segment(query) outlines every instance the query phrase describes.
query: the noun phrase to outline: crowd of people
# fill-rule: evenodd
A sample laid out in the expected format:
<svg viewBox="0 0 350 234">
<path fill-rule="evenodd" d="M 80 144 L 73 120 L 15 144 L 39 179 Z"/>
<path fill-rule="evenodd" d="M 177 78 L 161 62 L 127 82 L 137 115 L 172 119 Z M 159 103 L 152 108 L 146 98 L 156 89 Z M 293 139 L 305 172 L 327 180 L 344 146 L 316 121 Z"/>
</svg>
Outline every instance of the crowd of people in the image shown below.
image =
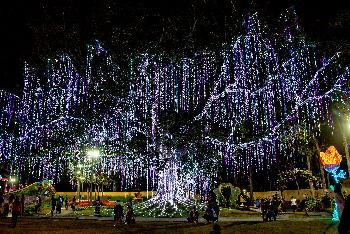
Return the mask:
<svg viewBox="0 0 350 234">
<path fill-rule="evenodd" d="M 258 205 L 261 210 L 262 217 L 264 221 L 272 221 L 272 220 L 276 221 L 276 217 L 281 213 L 282 209 L 283 200 L 282 197 L 281 197 L 276 194 L 275 195 L 265 198 L 263 198 L 254 204 L 258 204 Z"/>
<path fill-rule="evenodd" d="M 322 198 L 317 195 L 315 197 L 304 194 L 301 199 L 297 199 L 293 196 L 290 197 L 290 200 L 286 200 L 280 196 L 276 193 L 275 195 L 256 199 L 254 203 L 255 207 L 261 209 L 262 215 L 264 220 L 271 220 L 276 218 L 280 214 L 288 210 L 292 210 L 295 214 L 296 211 L 304 212 L 308 215 L 308 211 L 314 211 L 319 212 L 331 207 L 331 202 L 332 198 L 330 196 L 327 192 Z M 308 205 L 312 199 L 313 203 L 312 206 Z"/>
<path fill-rule="evenodd" d="M 132 224 L 136 222 L 135 219 L 134 215 L 132 197 L 131 199 L 130 197 L 129 202 L 126 203 L 126 208 L 127 210 L 124 215 L 124 209 L 120 200 L 117 200 L 115 205 L 114 208 L 114 219 L 115 223 L 114 226 L 116 226 L 119 224 L 125 223 L 128 224 Z"/>
<path fill-rule="evenodd" d="M 5 200 L 2 194 L 0 194 L 0 218 L 3 219 L 10 216 L 12 217 L 12 227 L 16 227 L 17 225 L 18 217 L 23 215 L 24 210 L 24 206 L 25 198 L 23 194 L 20 198 L 20 196 L 14 196 L 12 193 L 9 197 L 7 202 L 5 202 Z"/>
<path fill-rule="evenodd" d="M 276 218 L 280 213 L 286 209 L 286 203 L 293 212 L 305 210 L 307 211 L 306 204 L 310 198 L 304 193 L 302 200 L 297 200 L 294 196 L 290 196 L 290 200 L 286 201 L 276 193 L 275 195 L 263 198 L 256 199 L 252 204 L 257 208 L 261 210 L 262 217 L 264 221 L 269 221 L 276 220 Z M 8 217 L 12 217 L 12 226 L 16 227 L 19 216 L 22 216 L 24 212 L 25 197 L 24 195 L 20 196 L 11 195 L 5 199 L 1 193 L 0 195 L 0 215 L 1 219 Z M 132 224 L 136 222 L 135 218 L 132 198 L 130 198 L 128 202 L 123 203 L 119 200 L 116 201 L 113 211 L 115 226 L 122 224 Z M 350 218 L 349 212 L 350 202 L 350 196 L 348 196 L 338 188 L 335 189 L 335 199 L 339 206 L 341 220 L 339 226 L 342 232 L 338 233 L 348 233 L 342 230 L 349 230 Z M 53 194 L 51 197 L 51 215 L 62 213 L 62 207 L 68 210 L 70 205 L 71 209 L 75 212 L 76 200 L 75 195 L 70 200 L 67 195 L 63 197 L 60 194 L 57 198 Z M 203 217 L 208 224 L 209 222 L 218 223 L 220 211 L 217 201 L 215 193 L 211 192 L 207 201 L 207 206 L 203 211 Z M 199 222 L 200 212 L 194 204 L 190 210 L 187 219 L 188 222 L 193 223 Z M 42 200 L 41 196 L 36 196 L 34 203 L 34 211 L 37 215 L 40 212 L 42 204 Z M 323 206 L 328 206 L 331 202 L 329 194 L 327 193 L 320 200 Z M 99 197 L 94 203 L 95 207 L 95 214 L 99 214 L 102 204 Z M 216 230 L 213 230 L 213 234 L 220 230 L 220 226 L 216 225 Z"/>
</svg>

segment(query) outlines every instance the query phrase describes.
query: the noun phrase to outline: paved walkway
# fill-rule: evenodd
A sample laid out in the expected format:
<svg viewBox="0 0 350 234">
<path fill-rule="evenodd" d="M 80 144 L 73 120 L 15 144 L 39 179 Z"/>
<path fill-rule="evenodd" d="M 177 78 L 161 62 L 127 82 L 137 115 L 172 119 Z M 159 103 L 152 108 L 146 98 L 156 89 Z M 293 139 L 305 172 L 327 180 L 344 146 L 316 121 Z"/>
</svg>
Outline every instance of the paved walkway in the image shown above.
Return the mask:
<svg viewBox="0 0 350 234">
<path fill-rule="evenodd" d="M 50 211 L 47 215 L 42 215 L 28 216 L 23 218 L 44 218 L 65 219 L 69 219 L 90 220 L 97 220 L 112 221 L 114 217 L 103 217 L 91 215 L 87 216 L 76 215 L 71 209 L 65 210 L 67 209 L 62 209 L 61 214 L 54 213 L 54 215 L 52 218 Z M 328 220 L 332 218 L 331 214 L 324 212 L 310 212 L 308 216 L 302 216 L 304 213 L 301 212 L 296 214 L 289 212 L 277 216 L 277 220 L 307 221 L 318 220 Z M 219 217 L 219 221 L 226 222 L 261 222 L 262 220 L 261 216 L 252 215 L 252 217 Z M 166 218 L 144 217 L 135 217 L 137 222 L 186 222 L 186 218 Z M 198 222 L 206 222 L 206 220 L 200 217 Z M 297 217 L 299 213 L 300 217 Z"/>
</svg>

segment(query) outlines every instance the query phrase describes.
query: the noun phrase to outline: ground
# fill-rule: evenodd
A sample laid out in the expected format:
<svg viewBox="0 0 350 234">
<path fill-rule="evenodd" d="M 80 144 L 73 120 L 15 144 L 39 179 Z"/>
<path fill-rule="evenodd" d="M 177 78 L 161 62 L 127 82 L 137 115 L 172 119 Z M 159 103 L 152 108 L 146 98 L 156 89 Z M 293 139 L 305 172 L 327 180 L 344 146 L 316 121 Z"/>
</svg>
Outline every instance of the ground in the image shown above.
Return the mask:
<svg viewBox="0 0 350 234">
<path fill-rule="evenodd" d="M 27 206 L 28 213 L 19 219 L 18 227 L 14 228 L 10 228 L 11 218 L 0 219 L 0 234 L 23 233 L 89 233 L 101 233 L 105 234 L 112 233 L 208 233 L 213 230 L 213 224 L 207 224 L 201 215 L 198 224 L 191 224 L 186 222 L 186 217 L 170 218 L 136 217 L 136 224 L 130 225 L 121 224 L 114 228 L 113 217 L 105 215 L 95 216 L 93 207 L 85 207 L 86 209 L 74 213 L 70 207 L 67 211 L 64 207 L 60 215 L 55 213 L 52 218 L 50 212 L 50 205 L 45 203 L 42 208 L 39 214 L 35 214 L 31 211 L 33 207 Z M 328 212 L 310 212 L 307 216 L 305 212 L 298 212 L 294 213 L 289 210 L 278 216 L 276 221 L 266 222 L 262 222 L 261 213 L 256 209 L 252 209 L 248 211 L 243 210 L 222 208 L 220 212 L 219 224 L 222 230 L 221 233 L 283 233 L 337 233 L 337 226 L 332 223 L 332 215 Z"/>
<path fill-rule="evenodd" d="M 113 221 L 109 220 L 82 220 L 74 219 L 52 218 L 21 218 L 16 228 L 11 228 L 9 225 L 12 220 L 8 219 L 0 221 L 0 233 L 48 233 L 52 234 L 57 233 L 101 233 L 105 234 L 112 233 L 183 233 L 210 233 L 214 225 L 203 222 L 197 224 L 193 224 L 177 221 L 173 222 L 156 221 L 158 222 L 141 221 L 131 225 L 121 224 L 115 227 Z M 222 233 L 260 233 L 270 233 L 268 234 L 279 233 L 337 233 L 336 225 L 333 225 L 330 219 L 324 219 L 308 221 L 304 219 L 290 221 L 288 220 L 279 220 L 271 222 L 253 221 L 227 221 L 219 222 Z"/>
</svg>

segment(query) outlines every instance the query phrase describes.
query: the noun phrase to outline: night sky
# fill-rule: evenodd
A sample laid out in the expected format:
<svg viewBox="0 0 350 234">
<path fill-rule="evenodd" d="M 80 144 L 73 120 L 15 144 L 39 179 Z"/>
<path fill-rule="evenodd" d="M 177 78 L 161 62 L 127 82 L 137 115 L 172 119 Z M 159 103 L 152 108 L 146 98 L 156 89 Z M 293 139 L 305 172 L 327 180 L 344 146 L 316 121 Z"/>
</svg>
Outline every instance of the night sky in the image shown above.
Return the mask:
<svg viewBox="0 0 350 234">
<path fill-rule="evenodd" d="M 127 28 L 129 22 L 135 19 L 142 19 L 145 23 L 140 26 L 142 31 L 136 38 L 143 38 L 142 33 L 149 34 L 154 28 L 158 18 L 177 15 L 182 18 L 187 17 L 184 12 L 191 8 L 191 4 L 198 2 L 208 6 L 213 12 L 207 10 L 204 14 L 220 18 L 220 14 L 227 10 L 227 6 L 218 0 L 187 1 L 183 0 L 173 1 L 138 1 L 134 0 L 124 1 L 83 1 L 63 0 L 59 1 L 41 0 L 37 1 L 19 0 L 13 0 L 6 4 L 2 2 L 0 9 L 0 24 L 2 40 L 0 51 L 0 89 L 17 92 L 21 89 L 23 77 L 23 65 L 25 60 L 34 63 L 39 63 L 47 54 L 48 48 L 68 48 L 74 46 L 73 40 L 82 47 L 76 49 L 83 51 L 87 42 L 93 38 L 108 41 L 108 32 L 115 28 Z M 263 9 L 264 14 L 278 15 L 281 11 L 289 6 L 294 6 L 300 18 L 302 26 L 310 37 L 316 40 L 349 40 L 349 34 L 350 8 L 341 1 L 335 0 L 326 2 L 313 0 L 286 1 L 282 0 L 268 1 L 256 1 L 250 4 L 244 3 L 249 1 L 236 0 L 237 4 L 242 16 L 257 9 Z M 113 2 L 109 8 L 110 12 L 108 17 L 104 13 L 107 2 Z M 132 30 L 128 37 L 134 37 Z"/>
</svg>

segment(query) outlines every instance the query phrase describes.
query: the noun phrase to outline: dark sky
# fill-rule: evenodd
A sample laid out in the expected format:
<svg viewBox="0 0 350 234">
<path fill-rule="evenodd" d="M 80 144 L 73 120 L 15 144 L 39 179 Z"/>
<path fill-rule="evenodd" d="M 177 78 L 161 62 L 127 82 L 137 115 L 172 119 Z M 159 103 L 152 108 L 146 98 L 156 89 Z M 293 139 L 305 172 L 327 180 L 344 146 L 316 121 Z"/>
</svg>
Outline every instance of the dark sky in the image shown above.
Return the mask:
<svg viewBox="0 0 350 234">
<path fill-rule="evenodd" d="M 45 53 L 45 49 L 40 50 L 40 45 L 49 49 L 51 43 L 55 48 L 59 43 L 64 44 L 66 40 L 74 40 L 75 35 L 79 35 L 82 48 L 87 40 L 93 37 L 99 37 L 99 33 L 94 32 L 93 22 L 106 21 L 106 31 L 110 30 L 115 25 L 127 24 L 134 17 L 157 17 L 177 14 L 182 18 L 181 14 L 191 7 L 191 2 L 201 2 L 205 4 L 211 4 L 209 8 L 214 6 L 215 14 L 225 11 L 226 6 L 219 0 L 184 0 L 172 1 L 160 0 L 142 1 L 130 0 L 126 1 L 100 0 L 75 0 L 62 0 L 58 1 L 48 0 L 12 0 L 2 2 L 0 8 L 0 24 L 2 40 L 0 47 L 0 89 L 5 89 L 11 91 L 20 90 L 23 78 L 23 65 L 25 60 L 40 60 L 41 54 Z M 349 22 L 340 22 L 344 19 L 338 15 L 348 15 L 345 19 L 350 20 L 350 10 L 344 1 L 338 1 L 294 0 L 256 1 L 252 4 L 242 3 L 249 1 L 233 0 L 231 2 L 239 2 L 243 15 L 255 8 L 263 8 L 266 14 L 279 12 L 284 8 L 294 5 L 299 16 L 303 27 L 306 29 L 306 33 L 322 36 L 324 40 L 328 40 L 327 36 L 332 37 L 339 37 L 348 38 Z M 55 31 L 62 29 L 56 25 L 71 29 L 71 38 L 60 37 L 55 38 Z M 104 12 L 107 2 L 113 2 L 109 11 L 115 10 L 116 17 L 108 18 Z M 331 27 L 334 33 L 326 33 Z M 147 29 L 143 28 L 142 32 L 146 33 Z"/>
</svg>

